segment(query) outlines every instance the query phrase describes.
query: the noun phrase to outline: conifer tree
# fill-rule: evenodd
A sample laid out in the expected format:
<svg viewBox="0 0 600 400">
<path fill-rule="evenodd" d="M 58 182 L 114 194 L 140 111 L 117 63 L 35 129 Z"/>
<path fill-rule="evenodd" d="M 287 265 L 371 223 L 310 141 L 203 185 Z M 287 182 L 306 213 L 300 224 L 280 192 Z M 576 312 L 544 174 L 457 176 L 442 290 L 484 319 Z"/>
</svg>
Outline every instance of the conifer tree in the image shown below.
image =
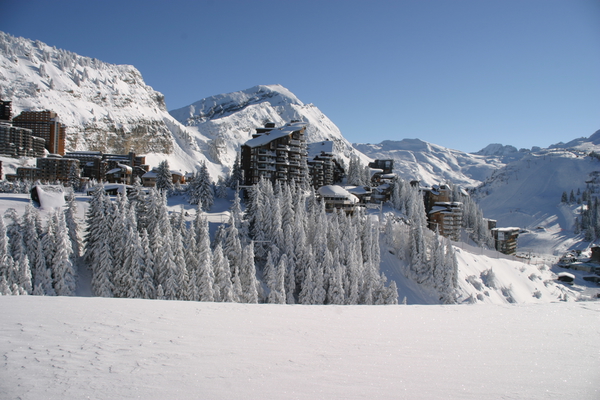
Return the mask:
<svg viewBox="0 0 600 400">
<path fill-rule="evenodd" d="M 154 258 L 149 242 L 147 231 L 143 228 L 141 236 L 141 241 L 140 245 L 143 253 L 143 265 L 142 280 L 139 286 L 140 290 L 140 297 L 146 299 L 152 299 L 156 297 L 156 290 L 154 280 Z"/>
<path fill-rule="evenodd" d="M 9 258 L 12 258 L 10 254 L 8 239 L 6 232 L 6 228 L 4 223 L 4 219 L 0 215 L 0 276 L 4 276 L 8 281 L 9 275 L 9 266 L 10 268 Z"/>
<path fill-rule="evenodd" d="M 222 199 L 227 197 L 228 193 L 227 189 L 228 189 L 227 185 L 224 178 L 220 175 L 218 178 L 217 184 L 216 197 L 220 198 Z"/>
<path fill-rule="evenodd" d="M 8 296 L 12 295 L 12 292 L 8 283 L 6 276 L 2 275 L 0 275 L 0 295 L 4 296 Z"/>
<path fill-rule="evenodd" d="M 336 304 L 340 305 L 345 304 L 345 295 L 343 285 L 343 276 L 342 267 L 339 261 L 339 256 L 338 249 L 336 249 L 333 255 L 332 262 L 332 274 L 330 280 L 328 295 L 327 299 L 329 304 Z"/>
<path fill-rule="evenodd" d="M 258 303 L 258 293 L 257 288 L 259 283 L 256 278 L 256 271 L 254 259 L 253 243 L 244 246 L 240 269 L 240 281 L 242 289 L 242 294 L 241 301 L 245 303 Z M 283 286 L 283 275 L 282 277 L 281 286 Z"/>
<path fill-rule="evenodd" d="M 15 266 L 17 270 L 18 283 L 19 287 L 23 289 L 26 294 L 33 294 L 32 277 L 29 262 L 27 254 L 23 254 L 23 255 L 20 259 L 16 260 L 16 264 Z"/>
<path fill-rule="evenodd" d="M 157 177 L 156 178 L 156 189 L 160 191 L 164 192 L 168 195 L 173 192 L 174 188 L 173 180 L 168 161 L 163 159 L 159 164 L 156 170 Z"/>
<path fill-rule="evenodd" d="M 58 296 L 74 296 L 76 288 L 76 272 L 73 264 L 71 258 L 73 252 L 63 211 L 57 210 L 55 212 L 56 228 L 54 238 L 56 244 L 52 265 L 54 281 L 54 288 Z"/>
<path fill-rule="evenodd" d="M 223 254 L 220 244 L 218 244 L 213 253 L 213 260 L 215 280 L 215 301 L 228 302 L 233 302 L 234 300 L 233 286 L 232 284 L 230 267 L 226 257 Z"/>
<path fill-rule="evenodd" d="M 233 165 L 231 175 L 228 184 L 230 188 L 237 191 L 239 185 L 243 185 L 243 171 L 240 165 L 240 157 L 238 152 L 235 160 Z"/>
</svg>

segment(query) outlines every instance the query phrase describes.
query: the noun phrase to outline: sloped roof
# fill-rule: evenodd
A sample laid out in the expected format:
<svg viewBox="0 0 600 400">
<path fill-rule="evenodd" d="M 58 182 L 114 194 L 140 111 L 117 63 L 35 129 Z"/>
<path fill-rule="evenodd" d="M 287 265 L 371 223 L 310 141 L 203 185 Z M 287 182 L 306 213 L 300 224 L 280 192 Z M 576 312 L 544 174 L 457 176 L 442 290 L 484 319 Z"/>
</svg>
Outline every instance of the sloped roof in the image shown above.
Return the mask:
<svg viewBox="0 0 600 400">
<path fill-rule="evenodd" d="M 335 185 L 326 185 L 320 187 L 317 191 L 321 196 L 326 197 L 344 197 L 351 201 L 351 202 L 355 203 L 359 201 L 356 196 L 353 195 L 345 189 L 339 186 Z"/>
<path fill-rule="evenodd" d="M 292 123 L 282 127 L 274 129 L 269 132 L 257 137 L 247 141 L 244 145 L 248 146 L 252 148 L 261 146 L 271 142 L 271 141 L 287 136 L 296 131 L 300 130 L 306 126 L 306 123 Z"/>
</svg>

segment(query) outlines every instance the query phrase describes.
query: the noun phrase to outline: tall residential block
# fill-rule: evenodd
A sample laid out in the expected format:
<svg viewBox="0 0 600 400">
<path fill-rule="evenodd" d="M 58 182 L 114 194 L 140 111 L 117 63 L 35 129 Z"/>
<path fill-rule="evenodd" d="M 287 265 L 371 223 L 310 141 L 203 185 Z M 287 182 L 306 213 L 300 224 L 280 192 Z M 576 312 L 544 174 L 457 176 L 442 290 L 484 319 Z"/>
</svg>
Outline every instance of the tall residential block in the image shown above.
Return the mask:
<svg viewBox="0 0 600 400">
<path fill-rule="evenodd" d="M 18 127 L 30 129 L 33 135 L 45 139 L 45 147 L 50 153 L 64 155 L 65 151 L 66 133 L 66 128 L 60 122 L 56 113 L 48 110 L 42 111 L 24 111 L 13 119 L 13 125 Z"/>
</svg>

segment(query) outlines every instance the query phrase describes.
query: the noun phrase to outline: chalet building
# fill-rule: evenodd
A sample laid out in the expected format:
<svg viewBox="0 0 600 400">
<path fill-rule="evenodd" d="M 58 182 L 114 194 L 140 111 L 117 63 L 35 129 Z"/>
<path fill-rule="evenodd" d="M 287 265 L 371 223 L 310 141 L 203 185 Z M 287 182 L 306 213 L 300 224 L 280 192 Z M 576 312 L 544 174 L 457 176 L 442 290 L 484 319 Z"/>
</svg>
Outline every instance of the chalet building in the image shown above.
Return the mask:
<svg viewBox="0 0 600 400">
<path fill-rule="evenodd" d="M 41 158 L 37 158 L 36 163 L 36 167 L 21 167 L 17 168 L 16 174 L 7 174 L 6 178 L 8 181 L 23 180 L 47 182 L 52 182 L 59 181 L 65 183 L 67 183 L 69 179 L 69 173 L 72 167 L 79 169 L 79 160 L 64 157 L 54 154 L 52 154 L 47 157 Z"/>
<path fill-rule="evenodd" d="M 463 206 L 461 202 L 436 202 L 431 210 L 427 213 L 428 225 L 429 229 L 436 231 L 436 230 L 443 236 L 455 241 L 459 241 L 462 224 Z"/>
<path fill-rule="evenodd" d="M 44 157 L 45 139 L 38 137 L 32 135 L 32 130 L 25 128 L 14 126 L 9 122 L 0 121 L 0 154 L 16 158 L 21 157 Z"/>
<path fill-rule="evenodd" d="M 366 204 L 371 202 L 372 190 L 370 186 L 344 186 L 344 189 L 353 195 L 358 199 L 360 204 Z"/>
<path fill-rule="evenodd" d="M 317 189 L 317 197 L 325 203 L 325 209 L 327 212 L 331 212 L 336 209 L 341 209 L 348 214 L 353 213 L 359 202 L 358 198 L 340 186 L 334 185 L 326 185 Z"/>
<path fill-rule="evenodd" d="M 373 169 L 381 169 L 383 174 L 391 174 L 393 171 L 393 167 L 394 161 L 391 159 L 377 159 L 367 165 Z"/>
<path fill-rule="evenodd" d="M 79 159 L 82 170 L 82 176 L 99 181 L 104 181 L 133 184 L 135 177 L 140 177 L 149 171 L 149 166 L 145 164 L 145 156 L 138 156 L 132 152 L 128 154 L 104 154 L 98 151 L 80 151 L 66 153 L 66 157 L 70 158 Z"/>
<path fill-rule="evenodd" d="M 110 183 L 129 184 L 133 183 L 133 170 L 130 166 L 122 164 L 118 164 L 117 167 L 110 170 L 106 173 L 105 177 L 107 182 Z"/>
<path fill-rule="evenodd" d="M 312 186 L 317 190 L 320 186 L 337 184 L 341 182 L 344 176 L 344 169 L 335 157 L 334 148 L 334 143 L 331 141 L 324 141 L 320 142 L 308 144 L 308 153 L 312 155 L 307 162 Z"/>
<path fill-rule="evenodd" d="M 17 127 L 26 128 L 31 130 L 33 136 L 39 137 L 45 139 L 45 147 L 50 153 L 54 154 L 65 155 L 66 127 L 61 124 L 57 115 L 54 111 L 45 110 L 43 111 L 24 111 L 13 119 L 13 125 Z"/>
<path fill-rule="evenodd" d="M 377 159 L 367 165 L 371 170 L 371 181 L 376 184 L 390 183 L 396 176 L 393 171 L 394 160 L 390 159 Z"/>
<path fill-rule="evenodd" d="M 266 124 L 264 128 L 258 128 L 252 139 L 246 142 L 241 148 L 241 167 L 244 172 L 244 184 L 249 186 L 258 183 L 261 177 L 274 183 L 278 181 L 292 183 L 302 183 L 307 173 L 307 159 L 305 135 L 306 124 L 294 121 L 280 128 L 275 128 L 273 123 Z"/>
<path fill-rule="evenodd" d="M 379 185 L 372 188 L 371 202 L 376 203 L 383 203 L 391 199 L 392 191 L 392 186 L 388 183 L 383 183 Z"/>
<path fill-rule="evenodd" d="M 509 255 L 516 254 L 517 244 L 517 240 L 520 229 L 515 227 L 510 227 L 506 228 L 496 228 L 492 229 L 492 235 L 495 240 L 495 246 L 496 250 L 502 253 Z"/>
<path fill-rule="evenodd" d="M 155 187 L 157 178 L 157 170 L 158 169 L 154 168 L 146 173 L 141 177 L 143 187 Z M 173 184 L 178 184 L 176 183 L 182 184 L 186 183 L 186 178 L 187 174 L 185 174 L 180 171 L 170 170 Z"/>
</svg>

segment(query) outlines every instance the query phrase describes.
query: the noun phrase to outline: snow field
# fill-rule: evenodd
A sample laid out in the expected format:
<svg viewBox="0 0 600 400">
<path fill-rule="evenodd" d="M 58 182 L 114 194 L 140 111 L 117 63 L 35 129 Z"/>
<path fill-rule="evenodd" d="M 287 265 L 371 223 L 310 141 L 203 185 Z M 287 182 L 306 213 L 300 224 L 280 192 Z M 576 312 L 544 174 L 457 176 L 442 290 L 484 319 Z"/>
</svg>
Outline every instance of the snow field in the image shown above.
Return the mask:
<svg viewBox="0 0 600 400">
<path fill-rule="evenodd" d="M 0 298 L 0 353 L 4 362 L 0 365 L 0 398 L 28 399 L 54 398 L 129 399 L 201 398 L 220 399 L 242 398 L 251 399 L 379 398 L 434 399 L 597 399 L 600 373 L 600 303 L 571 303 L 524 305 L 436 306 L 318 306 L 253 305 L 128 299 L 4 296 Z"/>
</svg>

